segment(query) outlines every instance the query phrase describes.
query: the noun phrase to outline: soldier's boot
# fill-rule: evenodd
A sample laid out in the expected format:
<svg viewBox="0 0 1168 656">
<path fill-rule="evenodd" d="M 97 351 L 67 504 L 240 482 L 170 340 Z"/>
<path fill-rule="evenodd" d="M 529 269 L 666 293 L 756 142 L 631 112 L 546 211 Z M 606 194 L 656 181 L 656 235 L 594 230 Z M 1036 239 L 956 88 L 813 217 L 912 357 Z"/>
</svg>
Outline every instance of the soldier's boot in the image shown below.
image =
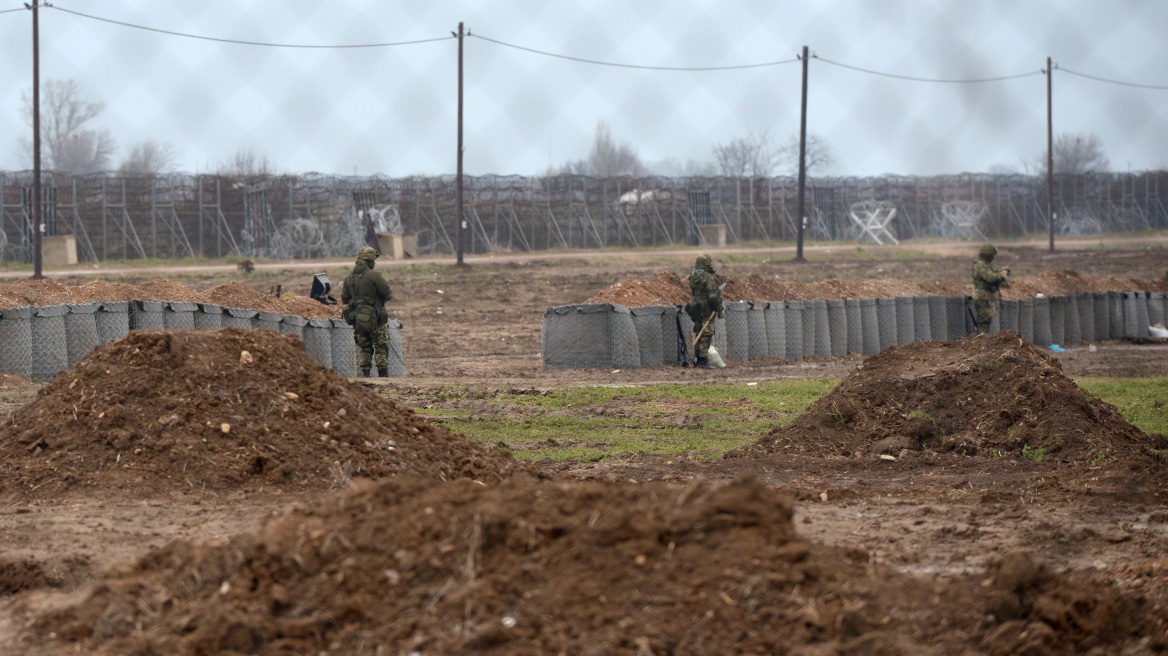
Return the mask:
<svg viewBox="0 0 1168 656">
<path fill-rule="evenodd" d="M 699 356 L 696 361 L 696 366 L 699 368 L 706 368 L 704 369 L 712 368 L 712 366 L 709 362 L 707 357 Z"/>
<path fill-rule="evenodd" d="M 389 377 L 389 374 L 388 367 L 378 367 L 378 375 L 381 377 Z"/>
<path fill-rule="evenodd" d="M 371 375 L 371 370 L 368 368 L 364 368 L 360 370 L 360 372 L 362 377 L 370 377 Z"/>
</svg>

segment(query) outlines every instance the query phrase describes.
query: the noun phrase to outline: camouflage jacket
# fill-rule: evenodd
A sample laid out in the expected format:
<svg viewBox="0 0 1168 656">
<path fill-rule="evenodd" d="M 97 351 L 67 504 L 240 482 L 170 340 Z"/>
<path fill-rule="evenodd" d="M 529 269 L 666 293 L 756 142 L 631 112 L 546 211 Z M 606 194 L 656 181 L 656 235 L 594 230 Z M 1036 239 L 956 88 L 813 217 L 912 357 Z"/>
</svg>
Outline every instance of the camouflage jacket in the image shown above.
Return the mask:
<svg viewBox="0 0 1168 656">
<path fill-rule="evenodd" d="M 979 257 L 973 263 L 972 275 L 975 297 L 997 299 L 999 295 L 999 289 L 1004 286 L 1008 286 L 1007 274 L 996 269 L 987 261 Z"/>
<path fill-rule="evenodd" d="M 365 260 L 358 259 L 353 269 L 344 280 L 342 295 L 342 303 L 356 305 L 363 303 L 379 308 L 379 316 L 388 316 L 384 309 L 384 303 L 392 299 L 393 295 L 391 290 L 381 273 L 371 268 Z"/>
<path fill-rule="evenodd" d="M 704 310 L 703 316 L 724 310 L 718 285 L 713 270 L 702 266 L 697 266 L 692 271 L 689 277 L 689 283 L 694 304 L 701 305 Z"/>
</svg>

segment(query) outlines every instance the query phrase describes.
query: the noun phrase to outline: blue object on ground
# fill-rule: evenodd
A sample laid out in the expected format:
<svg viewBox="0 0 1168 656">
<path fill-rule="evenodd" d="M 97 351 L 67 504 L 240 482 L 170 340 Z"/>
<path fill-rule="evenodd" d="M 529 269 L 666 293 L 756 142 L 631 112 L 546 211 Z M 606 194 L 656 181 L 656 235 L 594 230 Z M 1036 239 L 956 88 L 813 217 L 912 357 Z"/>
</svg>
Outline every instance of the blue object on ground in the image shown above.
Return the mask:
<svg viewBox="0 0 1168 656">
<path fill-rule="evenodd" d="M 1050 351 L 1062 353 L 1068 352 L 1069 350 L 1057 344 L 1052 344 L 1048 347 Z"/>
</svg>

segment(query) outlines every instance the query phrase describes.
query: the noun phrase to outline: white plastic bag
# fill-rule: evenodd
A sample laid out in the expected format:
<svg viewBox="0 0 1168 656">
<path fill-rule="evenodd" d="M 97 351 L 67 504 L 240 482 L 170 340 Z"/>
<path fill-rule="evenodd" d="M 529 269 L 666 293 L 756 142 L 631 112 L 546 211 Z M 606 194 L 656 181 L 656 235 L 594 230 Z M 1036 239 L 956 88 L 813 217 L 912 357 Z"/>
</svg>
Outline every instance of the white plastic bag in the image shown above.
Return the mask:
<svg viewBox="0 0 1168 656">
<path fill-rule="evenodd" d="M 727 365 L 715 347 L 711 345 L 708 350 L 708 359 L 709 363 L 718 368 L 723 368 Z"/>
</svg>

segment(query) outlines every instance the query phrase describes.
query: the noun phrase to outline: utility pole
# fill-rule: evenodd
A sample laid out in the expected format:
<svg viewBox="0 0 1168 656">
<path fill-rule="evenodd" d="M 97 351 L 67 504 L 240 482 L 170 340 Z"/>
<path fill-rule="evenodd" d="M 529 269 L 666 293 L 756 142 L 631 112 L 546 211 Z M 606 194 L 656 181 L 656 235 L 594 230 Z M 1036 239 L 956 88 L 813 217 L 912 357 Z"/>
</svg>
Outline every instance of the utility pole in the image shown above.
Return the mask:
<svg viewBox="0 0 1168 656">
<path fill-rule="evenodd" d="M 800 126 L 800 144 L 799 148 L 797 204 L 797 248 L 795 261 L 804 262 L 804 225 L 806 213 L 805 204 L 805 194 L 806 172 L 805 162 L 806 152 L 806 127 L 808 83 L 808 46 L 802 46 L 802 88 Z"/>
<path fill-rule="evenodd" d="M 34 235 L 33 239 L 34 279 L 43 279 L 42 258 L 42 216 L 41 155 L 40 106 L 39 97 L 39 32 L 38 9 L 39 0 L 33 0 L 31 6 L 27 5 L 32 11 L 33 80 L 32 102 L 33 124 L 33 183 L 32 216 L 31 221 Z"/>
<path fill-rule="evenodd" d="M 457 154 L 456 177 L 456 204 L 457 208 L 456 219 L 456 265 L 461 267 L 464 263 L 464 240 L 463 173 L 463 154 L 464 150 L 463 139 L 463 55 L 464 25 L 461 21 L 458 26 L 458 87 L 457 110 Z"/>
<path fill-rule="evenodd" d="M 1053 253 L 1055 249 L 1054 238 L 1054 223 L 1056 219 L 1056 214 L 1054 210 L 1053 195 L 1053 143 L 1052 96 L 1052 60 L 1048 56 L 1046 69 L 1047 87 L 1047 144 L 1048 148 L 1047 159 L 1047 186 L 1049 251 Z"/>
</svg>

